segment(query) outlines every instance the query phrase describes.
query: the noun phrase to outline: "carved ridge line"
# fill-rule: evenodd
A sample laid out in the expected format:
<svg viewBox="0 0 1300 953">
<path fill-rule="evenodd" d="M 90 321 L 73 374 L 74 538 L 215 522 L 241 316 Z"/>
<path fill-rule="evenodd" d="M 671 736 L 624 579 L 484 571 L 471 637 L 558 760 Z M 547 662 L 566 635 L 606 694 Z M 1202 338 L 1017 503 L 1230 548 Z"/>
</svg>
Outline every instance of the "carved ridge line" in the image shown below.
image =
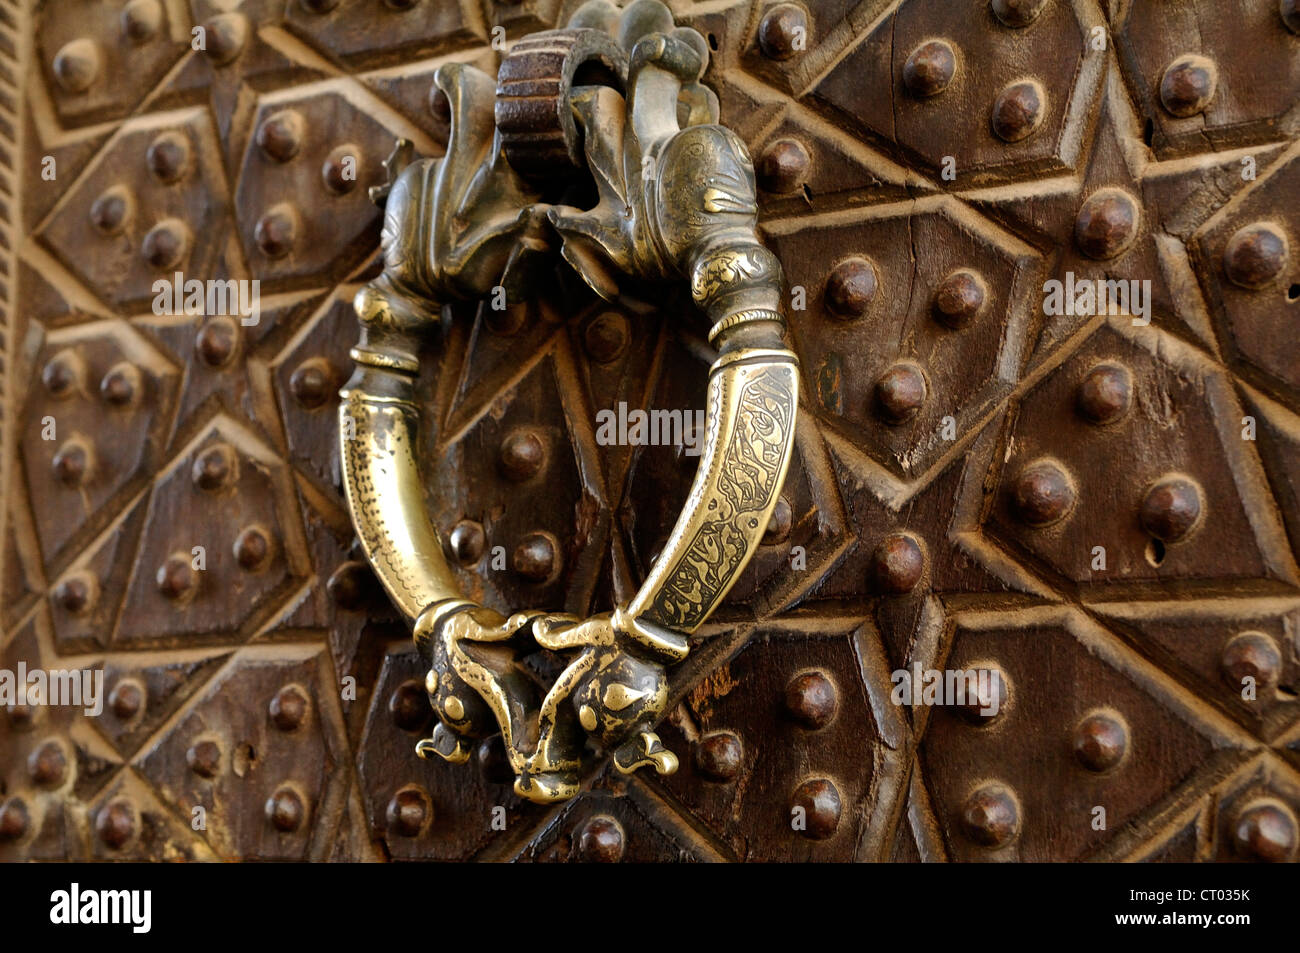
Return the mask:
<svg viewBox="0 0 1300 953">
<path fill-rule="evenodd" d="M 25 97 L 22 91 L 30 37 L 29 0 L 0 0 L 0 189 L 5 194 L 0 206 L 0 498 L 10 499 L 12 461 L 15 455 L 15 432 L 11 424 L 17 383 L 11 370 L 17 331 L 15 315 L 16 311 L 17 250 L 21 239 L 21 191 L 17 167 L 22 158 Z M 8 507 L 0 507 L 0 541 L 4 540 L 9 523 Z M 5 548 L 0 544 L 0 571 L 4 570 Z"/>
</svg>

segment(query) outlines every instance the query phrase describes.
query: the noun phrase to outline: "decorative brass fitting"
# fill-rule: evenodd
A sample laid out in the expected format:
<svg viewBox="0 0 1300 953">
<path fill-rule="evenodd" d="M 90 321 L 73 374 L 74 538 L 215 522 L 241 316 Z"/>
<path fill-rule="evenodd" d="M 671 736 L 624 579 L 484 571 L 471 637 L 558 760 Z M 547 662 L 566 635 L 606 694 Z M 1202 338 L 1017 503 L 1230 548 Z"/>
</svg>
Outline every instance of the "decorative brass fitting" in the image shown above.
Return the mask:
<svg viewBox="0 0 1300 953">
<path fill-rule="evenodd" d="M 637 0 L 621 12 L 607 0 L 591 0 L 573 16 L 569 28 L 531 35 L 506 54 L 497 81 L 466 64 L 444 64 L 433 80 L 451 107 L 451 136 L 443 159 L 418 159 L 403 141 L 388 162 L 389 184 L 375 193 L 385 203 L 384 272 L 355 298 L 362 329 L 353 376 L 342 391 L 341 442 L 346 497 L 365 553 L 395 604 L 415 622 L 415 642 L 430 665 L 426 683 L 439 724 L 416 751 L 461 763 L 469 757 L 468 741 L 501 732 L 521 796 L 540 802 L 561 801 L 578 793 L 590 741 L 608 753 L 625 774 L 647 765 L 666 775 L 678 766 L 653 731 L 667 703 L 667 669 L 688 655 L 688 638 L 721 602 L 756 550 L 777 502 L 791 456 L 798 403 L 798 361 L 783 343 L 780 263 L 758 240 L 754 172 L 744 142 L 718 122 L 717 99 L 701 82 L 710 51 L 698 32 L 677 27 L 661 0 Z M 508 288 L 557 246 L 561 256 L 599 296 L 617 298 L 622 275 L 644 280 L 685 280 L 712 326 L 708 336 L 720 354 L 709 376 L 705 447 L 686 503 L 658 560 L 629 604 L 589 619 L 539 612 L 502 615 L 462 597 L 424 505 L 414 440 L 418 422 L 413 386 L 419 367 L 419 336 L 439 323 L 443 302 L 484 297 L 498 283 Z M 595 180 L 599 201 L 589 210 L 541 202 L 546 175 L 584 168 Z M 543 694 L 517 661 L 543 648 L 562 654 L 568 665 Z"/>
</svg>

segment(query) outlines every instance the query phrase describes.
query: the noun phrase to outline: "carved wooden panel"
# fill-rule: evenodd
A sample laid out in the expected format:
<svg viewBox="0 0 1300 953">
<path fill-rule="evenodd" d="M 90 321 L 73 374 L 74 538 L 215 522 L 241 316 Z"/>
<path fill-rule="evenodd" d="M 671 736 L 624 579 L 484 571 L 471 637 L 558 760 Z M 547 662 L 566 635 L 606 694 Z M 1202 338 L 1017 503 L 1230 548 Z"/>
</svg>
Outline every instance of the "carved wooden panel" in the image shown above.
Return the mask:
<svg viewBox="0 0 1300 953">
<path fill-rule="evenodd" d="M 765 240 L 784 265 L 790 338 L 805 376 L 795 458 L 761 552 L 675 674 L 662 740 L 682 761 L 668 779 L 595 771 L 576 800 L 547 808 L 515 798 L 499 738 L 484 742 L 468 766 L 418 760 L 413 749 L 432 719 L 415 651 L 360 554 L 340 491 L 336 405 L 357 331 L 350 298 L 376 272 L 380 211 L 366 198 L 396 137 L 437 156 L 448 133 L 429 82 L 440 62 L 468 62 L 494 73 L 505 43 L 566 22 L 577 0 L 0 0 L 0 582 L 0 669 L 103 671 L 104 710 L 9 704 L 0 716 L 0 858 L 422 860 L 1296 860 L 1300 832 L 1300 9 L 1294 1 L 1064 0 L 668 0 L 677 20 L 707 36 L 713 57 L 705 79 L 756 161 Z M 525 307 L 456 306 L 423 363 L 423 453 L 439 526 L 467 594 L 498 605 L 596 612 L 636 591 L 686 495 L 696 459 L 676 446 L 604 446 L 595 433 L 601 409 L 702 409 L 709 352 L 703 321 L 679 293 L 564 309 L 545 288 Z M 259 280 L 259 320 L 155 308 L 155 280 Z M 898 703 L 900 672 L 994 671 L 998 706 Z M 1125 310 L 1099 314 L 1078 295 L 1122 284 Z"/>
</svg>

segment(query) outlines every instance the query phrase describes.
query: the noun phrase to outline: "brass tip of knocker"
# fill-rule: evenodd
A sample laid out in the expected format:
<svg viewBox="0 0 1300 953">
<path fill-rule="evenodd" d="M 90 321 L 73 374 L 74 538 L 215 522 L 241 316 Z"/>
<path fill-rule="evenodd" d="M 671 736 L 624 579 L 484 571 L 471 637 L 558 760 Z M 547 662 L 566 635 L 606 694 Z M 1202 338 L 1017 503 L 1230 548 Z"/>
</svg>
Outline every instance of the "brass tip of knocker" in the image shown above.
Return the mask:
<svg viewBox="0 0 1300 953">
<path fill-rule="evenodd" d="M 435 726 L 433 737 L 418 742 L 415 750 L 420 759 L 431 760 L 436 756 L 454 764 L 463 764 L 469 760 L 471 753 L 469 746 L 460 738 L 447 729 L 445 725 L 440 723 Z"/>
<path fill-rule="evenodd" d="M 622 774 L 630 774 L 645 766 L 652 766 L 659 775 L 670 775 L 676 772 L 680 764 L 676 755 L 664 747 L 656 733 L 648 731 L 644 731 L 622 745 L 613 752 L 613 760 L 616 767 Z"/>
<path fill-rule="evenodd" d="M 525 773 L 515 780 L 513 788 L 517 795 L 535 803 L 545 804 L 556 803 L 571 799 L 580 791 L 576 776 L 567 772 L 544 772 L 542 773 Z"/>
</svg>

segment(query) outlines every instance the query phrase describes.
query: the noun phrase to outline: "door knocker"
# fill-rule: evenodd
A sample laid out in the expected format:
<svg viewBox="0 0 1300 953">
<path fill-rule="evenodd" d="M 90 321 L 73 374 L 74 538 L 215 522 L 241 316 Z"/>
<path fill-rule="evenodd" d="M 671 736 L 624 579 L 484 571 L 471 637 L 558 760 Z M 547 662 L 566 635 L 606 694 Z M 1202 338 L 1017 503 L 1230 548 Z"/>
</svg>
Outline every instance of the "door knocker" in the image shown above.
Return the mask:
<svg viewBox="0 0 1300 953">
<path fill-rule="evenodd" d="M 754 172 L 744 143 L 718 121 L 717 98 L 701 82 L 709 46 L 695 30 L 677 27 L 661 0 L 637 0 L 621 12 L 608 0 L 592 0 L 575 13 L 566 29 L 533 34 L 505 55 L 496 80 L 469 65 L 443 64 L 433 80 L 452 116 L 445 157 L 417 159 L 409 142 L 401 142 L 387 164 L 388 184 L 371 192 L 384 205 L 383 274 L 358 293 L 355 304 L 361 327 L 354 374 L 341 392 L 341 450 L 346 497 L 364 552 L 392 600 L 414 623 L 414 639 L 429 667 L 425 682 L 438 723 L 416 751 L 460 764 L 470 756 L 469 741 L 501 732 L 521 796 L 542 803 L 576 795 L 590 739 L 626 774 L 647 765 L 669 775 L 678 764 L 653 731 L 667 704 L 667 669 L 688 655 L 688 638 L 720 603 L 756 550 L 776 504 L 791 456 L 798 403 L 798 361 L 783 343 L 780 263 L 758 240 Z M 605 299 L 617 296 L 620 274 L 646 280 L 688 280 L 693 299 L 711 322 L 709 339 L 719 354 L 708 375 L 705 442 L 692 488 L 663 550 L 631 602 L 590 619 L 531 610 L 504 615 L 462 597 L 424 505 L 414 442 L 419 418 L 414 398 L 419 336 L 438 325 L 444 302 L 486 297 L 497 284 L 509 288 L 554 251 Z M 589 210 L 546 201 L 546 181 L 559 170 L 591 175 L 600 200 Z M 539 687 L 517 660 L 541 647 L 561 654 L 567 664 L 553 685 Z"/>
</svg>

